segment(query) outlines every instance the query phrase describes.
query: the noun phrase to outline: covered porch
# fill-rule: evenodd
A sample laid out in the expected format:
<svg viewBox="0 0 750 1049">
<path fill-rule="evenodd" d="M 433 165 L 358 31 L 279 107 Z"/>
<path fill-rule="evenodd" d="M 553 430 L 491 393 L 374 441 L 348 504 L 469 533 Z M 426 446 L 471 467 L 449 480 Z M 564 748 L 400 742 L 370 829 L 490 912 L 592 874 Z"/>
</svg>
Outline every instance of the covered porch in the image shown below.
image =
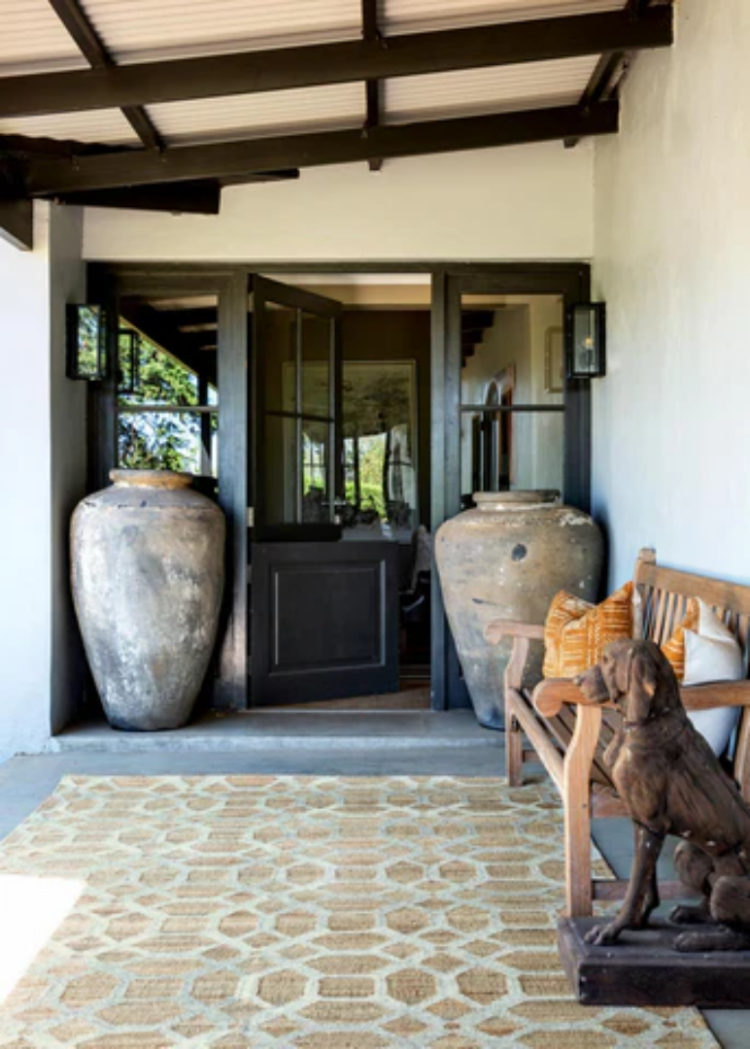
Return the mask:
<svg viewBox="0 0 750 1049">
<path fill-rule="evenodd" d="M 315 5 L 201 4 L 138 4 L 36 0 L 11 11 L 12 30 L 0 43 L 0 332 L 7 396 L 0 418 L 0 442 L 9 465 L 0 526 L 3 572 L 0 686 L 0 801 L 8 834 L 68 776 L 500 777 L 504 737 L 476 726 L 433 579 L 428 647 L 392 640 L 403 667 L 419 648 L 417 677 L 394 676 L 377 692 L 408 693 L 415 681 L 427 697 L 418 710 L 285 710 L 253 705 L 249 507 L 248 325 L 249 277 L 342 301 L 352 334 L 363 318 L 379 316 L 385 345 L 385 313 L 410 318 L 399 360 L 416 359 L 414 443 L 421 473 L 410 494 L 385 480 L 367 507 L 353 445 L 349 497 L 362 527 L 376 501 L 384 527 L 395 528 L 399 501 L 431 532 L 459 511 L 476 471 L 462 471 L 462 384 L 488 341 L 477 311 L 534 316 L 534 298 L 607 303 L 607 375 L 552 391 L 541 385 L 528 409 L 551 408 L 561 416 L 554 463 L 566 501 L 592 514 L 607 536 L 607 593 L 629 578 L 638 549 L 653 545 L 665 565 L 750 584 L 747 546 L 745 293 L 750 120 L 740 106 L 750 32 L 743 1 L 656 3 L 617 0 L 419 4 L 410 0 Z M 194 415 L 218 416 L 218 448 L 205 422 L 197 425 L 199 474 L 213 484 L 228 521 L 231 546 L 227 611 L 215 675 L 198 719 L 176 733 L 129 736 L 107 728 L 87 672 L 69 589 L 68 525 L 74 506 L 119 464 L 116 422 L 135 406 L 116 387 L 71 381 L 65 375 L 65 311 L 68 304 L 104 301 L 171 313 L 171 331 L 150 329 L 143 314 L 126 322 L 198 376 Z M 379 1029 L 374 1045 L 466 1046 L 501 1044 L 514 1033 L 462 1021 L 477 1000 L 451 986 L 425 1030 Z M 615 874 L 626 877 L 630 862 L 630 827 L 594 826 L 595 841 Z M 745 1014 L 723 1011 L 705 1017 L 721 1046 L 743 1046 Z M 710 1044 L 704 1030 L 672 1030 L 657 1028 L 665 1044 Z M 628 1024 L 598 1029 L 599 1044 L 639 1044 Z M 471 929 L 459 946 L 466 971 L 491 969 L 489 948 L 470 959 Z M 530 1044 L 562 1026 L 522 1017 Z M 401 431 L 376 419 L 361 436 L 370 443 Z M 284 1045 L 317 1033 L 303 1028 L 262 1034 Z M 238 1045 L 254 1044 L 251 1013 L 242 1017 Z M 545 463 L 518 464 L 540 487 Z M 409 961 L 410 929 L 399 971 L 425 968 Z M 351 358 L 355 366 L 377 359 L 371 346 Z M 130 1045 L 149 1033 L 134 1022 Z M 208 396 L 218 374 L 219 406 Z M 522 806 L 520 787 L 506 803 Z"/>
</svg>

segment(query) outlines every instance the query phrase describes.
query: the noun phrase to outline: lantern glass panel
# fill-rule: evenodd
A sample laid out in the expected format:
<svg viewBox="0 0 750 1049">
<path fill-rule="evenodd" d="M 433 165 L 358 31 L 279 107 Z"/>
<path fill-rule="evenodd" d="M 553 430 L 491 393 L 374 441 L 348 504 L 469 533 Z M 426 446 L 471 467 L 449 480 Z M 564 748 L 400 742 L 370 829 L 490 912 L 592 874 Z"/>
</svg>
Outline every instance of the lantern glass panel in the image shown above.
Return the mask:
<svg viewBox="0 0 750 1049">
<path fill-rule="evenodd" d="M 575 375 L 592 376 L 600 374 L 600 368 L 598 338 L 598 323 L 597 311 L 592 307 L 579 307 L 575 309 L 573 316 L 573 365 L 572 370 Z"/>
<path fill-rule="evenodd" d="M 95 305 L 69 305 L 67 319 L 67 374 L 69 378 L 87 380 L 102 380 L 105 376 L 105 317 L 103 308 Z"/>
</svg>

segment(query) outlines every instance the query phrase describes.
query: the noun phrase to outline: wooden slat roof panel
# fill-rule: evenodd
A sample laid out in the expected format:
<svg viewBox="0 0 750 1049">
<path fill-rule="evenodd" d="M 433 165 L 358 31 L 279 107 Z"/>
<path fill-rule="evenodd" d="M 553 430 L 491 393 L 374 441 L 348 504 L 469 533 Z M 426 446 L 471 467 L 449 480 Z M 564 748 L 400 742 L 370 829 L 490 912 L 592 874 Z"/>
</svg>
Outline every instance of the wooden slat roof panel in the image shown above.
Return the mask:
<svg viewBox="0 0 750 1049">
<path fill-rule="evenodd" d="M 0 76 L 53 71 L 86 67 L 87 63 L 49 4 L 47 0 L 0 0 Z"/>
<path fill-rule="evenodd" d="M 80 112 L 57 114 L 42 116 L 0 119 L 0 135 L 8 134 L 50 138 L 111 145 L 140 145 L 140 140 L 133 129 L 120 110 L 96 110 Z"/>
<path fill-rule="evenodd" d="M 540 108 L 547 105 L 569 105 L 578 101 L 597 63 L 597 56 L 504 67 L 493 67 L 391 79 L 383 83 L 383 106 L 386 123 L 395 123 L 516 110 L 523 108 Z"/>
<path fill-rule="evenodd" d="M 454 28 L 494 23 L 588 14 L 621 9 L 625 6 L 625 0 L 378 0 L 380 31 L 386 34 L 396 34 Z"/>
<path fill-rule="evenodd" d="M 222 53 L 279 46 L 292 46 L 355 38 L 361 35 L 361 0 L 212 0 L 83 0 L 86 13 L 97 32 L 118 63 Z"/>
<path fill-rule="evenodd" d="M 363 124 L 365 117 L 365 86 L 357 82 L 325 86 L 157 105 L 147 106 L 147 112 L 169 145 L 190 141 L 217 141 L 295 133 L 316 130 L 331 130 L 357 127 Z"/>
</svg>

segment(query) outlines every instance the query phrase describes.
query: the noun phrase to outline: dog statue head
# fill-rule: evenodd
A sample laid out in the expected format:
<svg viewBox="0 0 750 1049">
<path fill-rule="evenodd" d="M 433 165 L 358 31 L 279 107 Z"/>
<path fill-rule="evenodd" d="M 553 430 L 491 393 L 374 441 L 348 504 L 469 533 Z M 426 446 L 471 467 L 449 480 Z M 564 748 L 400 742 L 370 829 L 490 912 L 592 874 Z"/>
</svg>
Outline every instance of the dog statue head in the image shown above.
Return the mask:
<svg viewBox="0 0 750 1049">
<path fill-rule="evenodd" d="M 600 703 L 611 701 L 622 713 L 626 724 L 641 724 L 682 707 L 678 687 L 672 666 L 655 643 L 645 640 L 624 640 L 612 642 L 605 648 L 600 662 L 575 679 L 577 685 L 590 701 Z"/>
</svg>

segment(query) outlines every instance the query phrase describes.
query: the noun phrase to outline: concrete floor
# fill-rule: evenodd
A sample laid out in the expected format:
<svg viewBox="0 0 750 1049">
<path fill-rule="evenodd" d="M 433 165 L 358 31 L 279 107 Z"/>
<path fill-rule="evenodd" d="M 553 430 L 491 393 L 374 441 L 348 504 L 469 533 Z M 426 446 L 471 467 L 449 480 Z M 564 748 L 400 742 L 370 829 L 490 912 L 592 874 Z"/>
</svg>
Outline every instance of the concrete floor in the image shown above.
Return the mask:
<svg viewBox="0 0 750 1049">
<path fill-rule="evenodd" d="M 262 715 L 269 721 L 253 726 L 254 742 L 246 747 L 238 744 L 240 728 L 248 732 L 249 722 L 221 726 L 218 718 L 198 728 L 180 745 L 165 732 L 147 737 L 114 733 L 100 725 L 80 727 L 56 738 L 57 753 L 15 758 L 0 766 L 0 839 L 7 834 L 52 792 L 63 774 L 131 775 L 262 773 L 277 774 L 385 775 L 414 774 L 485 776 L 503 775 L 502 735 L 482 730 L 462 711 L 452 715 L 395 714 L 391 715 L 301 715 Z M 596 842 L 619 877 L 629 875 L 633 831 L 627 820 L 596 821 Z M 750 1011 L 711 1011 L 704 1014 L 723 1049 L 748 1049 L 750 1045 Z M 144 750 L 144 739 L 164 742 Z M 371 725 L 359 719 L 377 718 Z"/>
</svg>

